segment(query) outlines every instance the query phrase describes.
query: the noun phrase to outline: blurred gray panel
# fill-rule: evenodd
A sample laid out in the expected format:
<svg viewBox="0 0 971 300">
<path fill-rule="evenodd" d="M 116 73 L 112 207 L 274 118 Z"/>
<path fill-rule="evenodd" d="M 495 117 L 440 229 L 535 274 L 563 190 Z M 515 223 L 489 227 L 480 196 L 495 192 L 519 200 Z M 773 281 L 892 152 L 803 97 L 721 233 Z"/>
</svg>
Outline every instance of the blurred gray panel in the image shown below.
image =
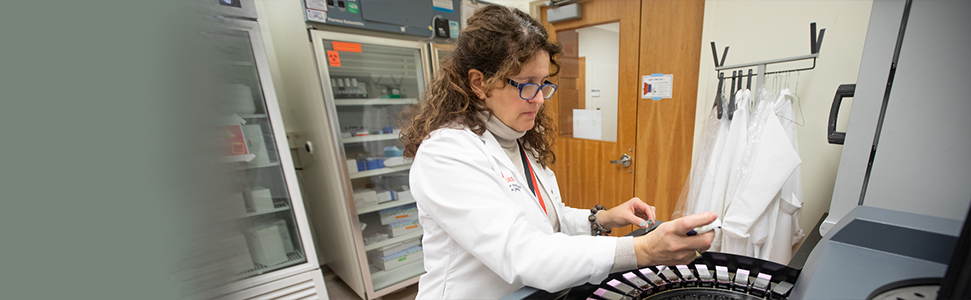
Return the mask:
<svg viewBox="0 0 971 300">
<path fill-rule="evenodd" d="M 905 0 L 895 0 L 891 1 L 873 1 L 870 18 L 851 110 L 846 131 L 846 135 L 834 189 L 829 215 L 820 227 L 820 234 L 823 234 L 847 213 L 858 205 L 860 199 L 867 166 L 882 102 L 891 66 L 893 55 L 905 4 Z M 834 93 L 837 87 L 833 86 Z"/>
<path fill-rule="evenodd" d="M 968 31 L 971 26 L 971 1 L 951 0 L 947 1 L 914 1 L 900 53 L 897 69 L 888 104 L 884 123 L 863 205 L 960 220 L 964 218 L 971 202 L 971 57 L 971 35 Z"/>
</svg>

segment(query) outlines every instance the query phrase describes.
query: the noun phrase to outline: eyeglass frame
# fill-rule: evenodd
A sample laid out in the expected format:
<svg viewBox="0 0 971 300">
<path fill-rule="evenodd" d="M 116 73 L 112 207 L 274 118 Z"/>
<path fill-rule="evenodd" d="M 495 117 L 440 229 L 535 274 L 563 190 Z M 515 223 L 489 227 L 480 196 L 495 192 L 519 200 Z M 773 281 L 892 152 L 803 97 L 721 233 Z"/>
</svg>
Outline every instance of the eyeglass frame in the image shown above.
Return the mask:
<svg viewBox="0 0 971 300">
<path fill-rule="evenodd" d="M 534 98 L 544 87 L 549 86 L 553 86 L 553 91 L 547 95 L 545 93 L 543 99 L 550 99 L 554 93 L 558 90 L 558 85 L 554 84 L 547 80 L 544 80 L 544 84 L 540 85 L 541 84 L 529 83 L 519 83 L 508 78 L 507 79 L 507 83 L 519 89 L 519 94 L 520 98 L 527 101 Z M 528 98 L 523 97 L 523 88 L 530 85 L 539 86 L 535 94 Z"/>
</svg>

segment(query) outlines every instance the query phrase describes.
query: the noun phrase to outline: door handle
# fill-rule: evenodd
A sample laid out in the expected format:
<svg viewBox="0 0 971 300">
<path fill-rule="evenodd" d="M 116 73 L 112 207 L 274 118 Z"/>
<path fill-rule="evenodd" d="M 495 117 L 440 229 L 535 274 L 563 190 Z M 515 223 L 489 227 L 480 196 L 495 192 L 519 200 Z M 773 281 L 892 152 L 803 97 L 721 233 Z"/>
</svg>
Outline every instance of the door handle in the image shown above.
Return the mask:
<svg viewBox="0 0 971 300">
<path fill-rule="evenodd" d="M 844 144 L 846 132 L 837 132 L 836 129 L 838 114 L 843 98 L 853 97 L 855 93 L 855 84 L 843 84 L 838 86 L 831 108 L 828 124 L 827 136 L 829 144 Z"/>
<path fill-rule="evenodd" d="M 631 157 L 627 154 L 623 154 L 620 160 L 611 160 L 610 163 L 613 164 L 620 164 L 624 167 L 629 167 L 631 163 Z"/>
</svg>

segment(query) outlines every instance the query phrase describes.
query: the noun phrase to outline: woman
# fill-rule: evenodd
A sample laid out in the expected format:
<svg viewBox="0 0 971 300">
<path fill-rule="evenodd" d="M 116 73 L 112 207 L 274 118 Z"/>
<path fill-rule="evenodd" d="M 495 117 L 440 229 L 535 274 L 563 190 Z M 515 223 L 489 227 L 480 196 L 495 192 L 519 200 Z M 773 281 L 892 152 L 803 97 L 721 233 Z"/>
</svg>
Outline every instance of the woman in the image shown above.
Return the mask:
<svg viewBox="0 0 971 300">
<path fill-rule="evenodd" d="M 522 11 L 498 6 L 487 6 L 475 12 L 458 38 L 455 51 L 444 63 L 442 72 L 433 82 L 426 98 L 412 114 L 402 136 L 406 157 L 414 157 L 410 178 L 412 192 L 417 202 L 423 238 L 425 274 L 420 278 L 418 299 L 497 299 L 525 285 L 552 291 L 589 282 L 600 283 L 609 273 L 651 265 L 688 263 L 710 246 L 713 233 L 688 237 L 686 232 L 716 220 L 714 213 L 700 214 L 664 223 L 650 234 L 636 238 L 591 236 L 591 227 L 613 228 L 634 224 L 644 228 L 654 217 L 654 208 L 635 198 L 615 208 L 591 215 L 588 210 L 565 207 L 561 201 L 554 174 L 546 167 L 555 160 L 551 147 L 554 136 L 551 119 L 543 111 L 544 99 L 552 95 L 556 87 L 547 81 L 551 74 L 550 66 L 558 67 L 554 58 L 561 53 L 560 47 L 550 42 L 546 29 Z"/>
</svg>

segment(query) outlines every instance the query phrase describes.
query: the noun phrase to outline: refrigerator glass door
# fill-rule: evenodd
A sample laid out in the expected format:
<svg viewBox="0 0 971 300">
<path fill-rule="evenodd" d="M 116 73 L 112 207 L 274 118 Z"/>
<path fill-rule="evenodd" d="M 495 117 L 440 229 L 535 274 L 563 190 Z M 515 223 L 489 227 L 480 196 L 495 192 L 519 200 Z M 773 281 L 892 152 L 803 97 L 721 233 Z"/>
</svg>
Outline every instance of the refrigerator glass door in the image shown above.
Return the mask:
<svg viewBox="0 0 971 300">
<path fill-rule="evenodd" d="M 261 81 L 256 57 L 266 54 L 254 52 L 254 44 L 256 23 L 249 26 L 223 28 L 212 34 L 219 85 L 217 99 L 220 118 L 218 134 L 223 140 L 222 160 L 225 168 L 220 186 L 222 204 L 225 218 L 219 222 L 221 242 L 217 248 L 229 259 L 226 279 L 238 280 L 272 272 L 303 263 L 307 260 L 296 222 L 291 197 L 281 161 L 276 139 L 285 137 L 275 136 L 262 84 L 273 84 Z"/>
<path fill-rule="evenodd" d="M 403 146 L 399 140 L 400 130 L 399 114 L 409 105 L 416 104 L 424 91 L 425 79 L 422 45 L 415 43 L 415 47 L 405 47 L 378 42 L 367 42 L 325 38 L 319 42 L 326 54 L 327 62 L 318 62 L 326 67 L 325 89 L 329 89 L 332 98 L 345 159 L 357 214 L 367 263 L 365 274 L 370 274 L 372 291 L 378 291 L 414 278 L 424 272 L 420 239 L 422 231 L 417 219 L 417 210 L 409 190 L 408 174 L 411 162 L 402 158 Z"/>
<path fill-rule="evenodd" d="M 447 44 L 429 43 L 429 52 L 431 59 L 431 68 L 433 76 L 438 76 L 441 72 L 442 65 L 447 58 L 455 51 L 455 46 L 451 44 Z"/>
</svg>

